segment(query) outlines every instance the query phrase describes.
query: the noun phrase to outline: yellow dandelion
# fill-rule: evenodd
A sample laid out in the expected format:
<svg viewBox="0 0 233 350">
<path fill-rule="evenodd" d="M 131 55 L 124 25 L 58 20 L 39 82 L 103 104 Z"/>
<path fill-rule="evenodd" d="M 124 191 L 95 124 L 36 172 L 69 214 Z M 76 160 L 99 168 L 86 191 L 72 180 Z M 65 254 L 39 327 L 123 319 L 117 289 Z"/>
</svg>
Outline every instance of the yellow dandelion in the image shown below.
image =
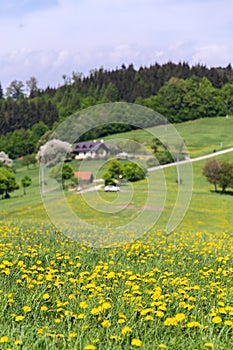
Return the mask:
<svg viewBox="0 0 233 350">
<path fill-rule="evenodd" d="M 30 312 L 31 311 L 31 307 L 27 306 L 24 306 L 23 309 L 24 312 Z"/>
<path fill-rule="evenodd" d="M 102 327 L 110 327 L 111 323 L 109 320 L 105 320 L 101 323 Z"/>
<path fill-rule="evenodd" d="M 23 344 L 21 340 L 15 340 L 14 343 L 16 345 L 22 345 Z"/>
<path fill-rule="evenodd" d="M 156 315 L 159 317 L 163 317 L 164 316 L 164 312 L 159 310 L 157 312 L 156 310 Z"/>
<path fill-rule="evenodd" d="M 185 314 L 182 313 L 178 313 L 175 317 L 175 319 L 179 322 L 183 322 L 181 321 L 185 320 L 186 317 Z"/>
<path fill-rule="evenodd" d="M 216 316 L 212 318 L 212 322 L 216 324 L 221 323 L 222 322 L 222 318 L 218 316 Z"/>
<path fill-rule="evenodd" d="M 85 316 L 86 315 L 82 313 L 78 315 L 77 318 L 78 319 L 83 319 Z"/>
<path fill-rule="evenodd" d="M 125 323 L 127 321 L 124 319 L 120 319 L 116 322 L 119 324 Z"/>
<path fill-rule="evenodd" d="M 168 318 L 164 321 L 164 325 L 167 326 L 177 326 L 178 324 L 178 322 L 176 318 Z"/>
<path fill-rule="evenodd" d="M 126 334 L 130 332 L 131 332 L 131 328 L 127 326 L 123 327 L 123 328 L 121 332 L 124 336 Z"/>
<path fill-rule="evenodd" d="M 101 311 L 102 310 L 98 307 L 99 308 L 92 308 L 91 313 L 93 315 L 98 315 Z"/>
<path fill-rule="evenodd" d="M 141 347 L 142 343 L 143 342 L 139 339 L 133 338 L 131 342 L 131 344 L 132 346 Z"/>
<path fill-rule="evenodd" d="M 23 320 L 25 317 L 26 316 L 20 315 L 16 316 L 15 317 L 15 321 L 19 322 Z"/>
<path fill-rule="evenodd" d="M 46 306 L 41 306 L 41 311 L 47 311 L 48 309 L 48 307 Z"/>
<path fill-rule="evenodd" d="M 50 296 L 48 293 L 44 293 L 46 294 L 43 294 L 42 298 L 45 300 L 47 300 L 51 297 Z"/>
<path fill-rule="evenodd" d="M 73 338 L 77 337 L 77 333 L 75 332 L 71 332 L 70 334 L 69 332 L 69 337 L 72 338 Z"/>
<path fill-rule="evenodd" d="M 161 343 L 157 346 L 162 349 L 166 349 L 167 347 L 165 344 Z"/>
<path fill-rule="evenodd" d="M 213 343 L 208 342 L 210 343 L 205 343 L 204 346 L 207 347 L 213 347 Z"/>
<path fill-rule="evenodd" d="M 190 328 L 201 328 L 201 324 L 198 322 L 194 321 L 192 322 L 188 322 L 187 327 Z"/>
<path fill-rule="evenodd" d="M 154 320 L 154 317 L 151 315 L 147 315 L 145 318 L 146 321 L 150 321 Z"/>
<path fill-rule="evenodd" d="M 111 308 L 111 304 L 108 302 L 104 302 L 101 306 L 102 309 L 105 310 L 110 309 Z"/>
<path fill-rule="evenodd" d="M 89 344 L 85 346 L 84 350 L 95 350 L 96 348 L 97 347 L 92 344 Z"/>
<path fill-rule="evenodd" d="M 10 339 L 6 336 L 2 336 L 0 339 L 0 343 L 7 343 L 9 340 Z"/>
<path fill-rule="evenodd" d="M 88 308 L 88 304 L 84 301 L 79 303 L 79 307 L 84 309 Z"/>
<path fill-rule="evenodd" d="M 118 341 L 121 340 L 121 337 L 116 335 L 111 335 L 110 338 L 112 340 Z"/>
</svg>

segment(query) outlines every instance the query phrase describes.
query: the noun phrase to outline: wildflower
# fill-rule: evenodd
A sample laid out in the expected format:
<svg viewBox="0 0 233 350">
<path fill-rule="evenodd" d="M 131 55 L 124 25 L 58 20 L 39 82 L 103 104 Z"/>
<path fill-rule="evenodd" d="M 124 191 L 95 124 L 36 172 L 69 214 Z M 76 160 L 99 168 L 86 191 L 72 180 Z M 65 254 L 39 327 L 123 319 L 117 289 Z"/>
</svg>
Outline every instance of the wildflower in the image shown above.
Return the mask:
<svg viewBox="0 0 233 350">
<path fill-rule="evenodd" d="M 131 332 L 131 328 L 127 326 L 123 327 L 123 328 L 121 332 L 124 336 L 126 334 L 130 332 Z"/>
<path fill-rule="evenodd" d="M 22 341 L 20 340 L 15 340 L 14 344 L 17 345 L 22 345 Z"/>
<path fill-rule="evenodd" d="M 154 317 L 151 315 L 147 315 L 145 318 L 146 321 L 150 321 L 154 320 Z"/>
<path fill-rule="evenodd" d="M 108 302 L 104 302 L 101 306 L 102 309 L 105 310 L 110 309 L 111 308 L 111 304 Z"/>
<path fill-rule="evenodd" d="M 84 309 L 88 308 L 88 304 L 84 301 L 85 302 L 80 302 L 79 305 L 79 307 Z"/>
<path fill-rule="evenodd" d="M 20 316 L 15 316 L 15 321 L 20 322 L 18 321 L 22 321 L 25 317 L 26 316 L 18 315 Z"/>
<path fill-rule="evenodd" d="M 110 339 L 113 340 L 117 341 L 121 340 L 121 337 L 119 336 L 114 335 L 110 336 Z"/>
<path fill-rule="evenodd" d="M 188 322 L 187 327 L 189 328 L 193 328 L 198 327 L 196 328 L 201 328 L 201 324 L 198 322 L 192 321 L 194 322 Z"/>
<path fill-rule="evenodd" d="M 73 294 L 71 294 L 67 297 L 71 300 L 75 299 L 75 295 Z"/>
<path fill-rule="evenodd" d="M 48 307 L 46 306 L 41 306 L 41 311 L 47 311 L 48 309 Z"/>
<path fill-rule="evenodd" d="M 212 322 L 216 324 L 221 323 L 222 322 L 222 318 L 218 316 L 216 316 L 212 318 Z"/>
<path fill-rule="evenodd" d="M 75 332 L 71 332 L 70 334 L 69 332 L 69 337 L 72 338 L 73 338 L 77 337 L 77 333 Z"/>
<path fill-rule="evenodd" d="M 156 310 L 156 315 L 159 317 L 163 317 L 164 316 L 164 312 L 159 310 L 157 312 Z"/>
<path fill-rule="evenodd" d="M 105 320 L 101 323 L 102 327 L 110 327 L 111 323 L 109 320 Z"/>
<path fill-rule="evenodd" d="M 95 350 L 96 348 L 97 347 L 92 344 L 89 344 L 85 346 L 84 350 Z"/>
<path fill-rule="evenodd" d="M 77 318 L 78 319 L 83 319 L 85 316 L 86 315 L 82 313 L 78 315 Z"/>
<path fill-rule="evenodd" d="M 168 348 L 167 347 L 165 344 L 161 343 L 157 346 L 162 349 Z"/>
<path fill-rule="evenodd" d="M 213 347 L 213 343 L 205 343 L 204 346 L 207 347 Z"/>
<path fill-rule="evenodd" d="M 177 326 L 178 324 L 178 322 L 176 318 L 169 318 L 171 317 L 167 318 L 164 322 L 164 325 L 167 326 Z"/>
<path fill-rule="evenodd" d="M 23 309 L 24 312 L 30 312 L 31 311 L 31 307 L 27 306 L 24 306 Z"/>
<path fill-rule="evenodd" d="M 223 323 L 228 326 L 233 326 L 233 321 L 227 320 Z"/>
<path fill-rule="evenodd" d="M 0 339 L 0 343 L 7 343 L 9 340 L 10 339 L 6 336 L 2 336 Z"/>
<path fill-rule="evenodd" d="M 185 314 L 182 313 L 178 313 L 175 317 L 175 319 L 179 322 L 183 322 L 181 321 L 185 320 L 186 317 Z"/>
<path fill-rule="evenodd" d="M 124 319 L 120 319 L 116 322 L 119 324 L 125 323 L 127 321 Z"/>
<path fill-rule="evenodd" d="M 142 343 L 143 342 L 139 339 L 134 338 L 133 340 L 132 338 L 131 345 L 134 346 L 141 347 Z"/>
<path fill-rule="evenodd" d="M 98 307 L 99 308 L 94 308 L 91 310 L 91 314 L 94 315 L 98 315 L 101 311 L 102 310 Z"/>
<path fill-rule="evenodd" d="M 42 298 L 45 300 L 48 300 L 50 297 L 48 293 L 44 293 L 46 294 L 43 294 Z"/>
</svg>

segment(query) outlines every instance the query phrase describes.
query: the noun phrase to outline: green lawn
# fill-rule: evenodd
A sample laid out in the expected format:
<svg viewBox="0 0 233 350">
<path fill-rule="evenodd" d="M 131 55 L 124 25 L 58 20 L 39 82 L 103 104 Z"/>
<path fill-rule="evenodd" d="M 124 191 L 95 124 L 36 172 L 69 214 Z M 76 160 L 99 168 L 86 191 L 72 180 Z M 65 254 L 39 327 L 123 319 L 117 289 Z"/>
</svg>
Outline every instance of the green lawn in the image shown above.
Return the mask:
<svg viewBox="0 0 233 350">
<path fill-rule="evenodd" d="M 214 118 L 205 118 L 178 124 L 173 124 L 171 128 L 175 127 L 185 142 L 189 153 L 192 158 L 210 153 L 214 150 L 218 151 L 226 148 L 233 147 L 233 117 L 226 118 L 224 117 L 218 117 Z M 162 126 L 155 128 L 155 127 L 144 130 L 136 130 L 121 134 L 112 135 L 105 138 L 106 141 L 112 139 L 122 139 L 119 145 L 124 144 L 124 140 L 133 139 L 138 140 L 139 142 L 149 146 L 154 136 L 152 134 L 156 133 L 160 137 L 162 141 L 167 142 L 171 141 L 173 137 L 169 126 Z"/>
</svg>

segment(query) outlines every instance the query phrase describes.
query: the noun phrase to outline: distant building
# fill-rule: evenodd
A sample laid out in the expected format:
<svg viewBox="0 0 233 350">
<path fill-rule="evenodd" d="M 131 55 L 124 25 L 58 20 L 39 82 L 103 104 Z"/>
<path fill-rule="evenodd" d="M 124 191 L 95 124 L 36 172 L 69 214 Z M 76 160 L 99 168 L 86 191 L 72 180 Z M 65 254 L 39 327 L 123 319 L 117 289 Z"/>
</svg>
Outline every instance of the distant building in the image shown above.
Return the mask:
<svg viewBox="0 0 233 350">
<path fill-rule="evenodd" d="M 102 158 L 108 155 L 110 150 L 108 146 L 102 141 L 95 141 L 91 142 L 80 142 L 76 143 L 72 151 L 73 154 L 75 154 L 75 159 L 80 160 L 89 158 L 91 159 L 95 159 Z"/>
<path fill-rule="evenodd" d="M 92 172 L 75 172 L 74 175 L 75 178 L 76 176 L 79 180 L 79 182 L 86 183 L 92 183 L 94 179 Z"/>
</svg>

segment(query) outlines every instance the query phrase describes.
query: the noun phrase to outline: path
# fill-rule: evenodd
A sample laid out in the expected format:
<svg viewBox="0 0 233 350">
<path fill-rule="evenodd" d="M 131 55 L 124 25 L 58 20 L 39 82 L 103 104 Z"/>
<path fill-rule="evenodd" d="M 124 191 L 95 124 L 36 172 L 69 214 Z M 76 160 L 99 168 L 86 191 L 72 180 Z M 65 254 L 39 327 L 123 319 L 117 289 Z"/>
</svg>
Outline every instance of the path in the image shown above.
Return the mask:
<svg viewBox="0 0 233 350">
<path fill-rule="evenodd" d="M 171 163 L 163 165 L 160 165 L 153 167 L 147 169 L 148 172 L 157 170 L 163 168 L 171 167 L 172 166 L 181 165 L 187 163 L 194 162 L 210 158 L 227 153 L 232 152 L 233 152 L 233 148 L 229 148 L 221 151 L 213 152 L 213 153 L 198 157 L 194 158 L 190 158 L 182 161 L 176 162 Z"/>
</svg>

